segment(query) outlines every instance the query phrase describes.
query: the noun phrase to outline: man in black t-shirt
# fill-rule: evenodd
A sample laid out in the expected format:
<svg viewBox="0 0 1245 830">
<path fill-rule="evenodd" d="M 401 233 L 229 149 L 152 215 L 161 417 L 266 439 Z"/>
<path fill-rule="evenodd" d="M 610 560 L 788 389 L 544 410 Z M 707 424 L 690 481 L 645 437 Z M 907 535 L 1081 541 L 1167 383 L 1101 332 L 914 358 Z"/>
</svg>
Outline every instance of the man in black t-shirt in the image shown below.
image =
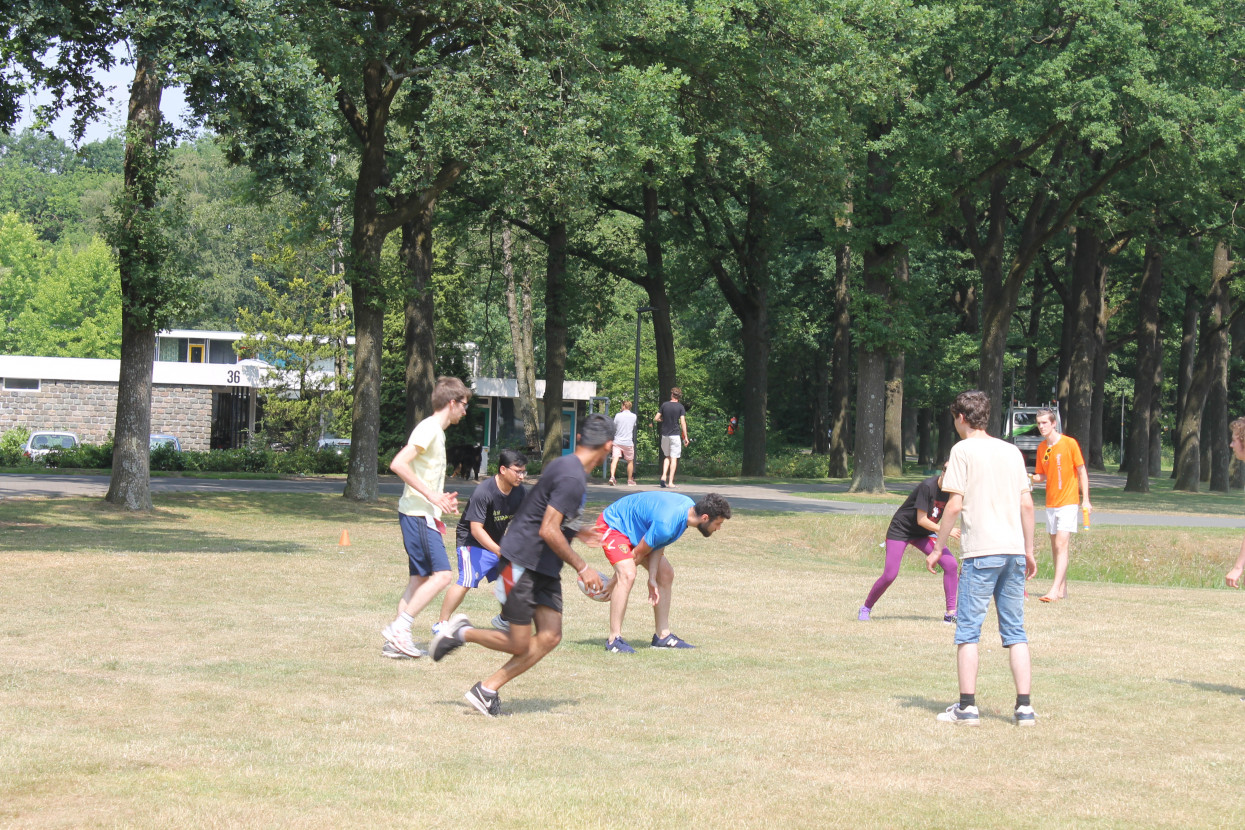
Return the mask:
<svg viewBox="0 0 1245 830">
<path fill-rule="evenodd" d="M 495 581 L 501 568 L 500 544 L 527 491 L 522 483 L 526 476 L 527 457 L 517 450 L 508 448 L 500 451 L 498 473 L 480 484 L 473 493 L 458 522 L 456 533 L 458 576 L 456 582 L 447 589 L 441 608 L 440 622 L 432 627 L 436 634 L 459 606 L 469 590 L 479 585 L 482 580 Z M 508 630 L 499 614 L 492 622 L 498 630 Z"/>
<path fill-rule="evenodd" d="M 661 405 L 653 420 L 660 425 L 661 447 L 664 458 L 661 475 L 661 487 L 673 487 L 675 474 L 682 448 L 689 444 L 685 415 L 686 411 L 681 402 L 681 389 L 675 386 L 671 391 L 671 399 Z"/>
<path fill-rule="evenodd" d="M 603 589 L 601 577 L 570 546 L 575 537 L 593 547 L 600 546 L 600 537 L 581 516 L 586 500 L 587 473 L 604 462 L 612 448 L 614 425 L 609 417 L 595 412 L 585 419 L 574 452 L 548 463 L 511 522 L 501 544 L 502 568 L 497 590 L 503 603 L 501 617 L 510 624 L 508 633 L 473 628 L 465 614 L 455 615 L 433 639 L 429 649 L 435 661 L 467 642 L 515 655 L 486 680 L 476 683 L 464 697 L 477 709 L 491 718 L 500 712 L 499 688 L 536 664 L 560 642 L 562 634 L 561 572 L 563 563 L 570 564 L 593 594 Z"/>
</svg>

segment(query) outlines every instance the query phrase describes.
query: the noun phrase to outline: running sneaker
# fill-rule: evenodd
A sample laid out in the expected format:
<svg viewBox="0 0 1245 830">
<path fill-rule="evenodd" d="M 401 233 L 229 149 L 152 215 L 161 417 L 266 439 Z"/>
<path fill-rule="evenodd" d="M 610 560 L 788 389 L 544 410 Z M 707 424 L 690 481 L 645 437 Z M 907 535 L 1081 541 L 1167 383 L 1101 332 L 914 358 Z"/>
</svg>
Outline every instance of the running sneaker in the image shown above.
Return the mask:
<svg viewBox="0 0 1245 830">
<path fill-rule="evenodd" d="M 1014 712 L 1014 718 L 1016 726 L 1034 726 L 1036 717 L 1034 708 L 1030 705 L 1017 706 Z"/>
<path fill-rule="evenodd" d="M 445 621 L 439 621 L 432 624 L 431 627 L 432 634 L 434 637 L 442 631 L 446 625 Z"/>
<path fill-rule="evenodd" d="M 669 487 L 667 483 L 664 479 L 660 481 L 660 487 L 664 488 Z"/>
<path fill-rule="evenodd" d="M 610 479 L 609 477 L 608 482 L 607 482 L 609 486 L 615 486 L 616 482 L 615 478 L 611 477 Z"/>
<path fill-rule="evenodd" d="M 501 613 L 495 615 L 490 622 L 492 628 L 499 631 L 506 633 L 510 632 L 510 623 L 502 618 Z"/>
<path fill-rule="evenodd" d="M 949 613 L 944 615 L 943 620 L 944 623 L 951 624 L 953 625 L 958 624 L 958 618 L 956 613 Z"/>
<path fill-rule="evenodd" d="M 870 621 L 871 617 L 870 618 L 871 611 L 868 607 L 862 606 L 858 612 L 858 621 Z"/>
<path fill-rule="evenodd" d="M 618 637 L 607 641 L 605 647 L 606 651 L 612 653 L 621 653 L 628 654 L 637 653 L 622 637 Z"/>
<path fill-rule="evenodd" d="M 463 645 L 463 631 L 472 627 L 467 616 L 463 614 L 456 614 L 447 621 L 441 631 L 435 636 L 430 644 L 430 652 L 434 661 L 438 661 L 449 653 Z"/>
<path fill-rule="evenodd" d="M 941 722 L 947 722 L 965 726 L 980 726 L 979 711 L 976 706 L 969 706 L 961 709 L 957 703 L 949 706 L 945 712 L 937 714 L 937 720 Z"/>
<path fill-rule="evenodd" d="M 412 640 L 409 630 L 402 631 L 394 627 L 392 622 L 382 630 L 382 635 L 389 644 L 409 657 L 418 658 L 427 654 L 416 646 Z"/>
<path fill-rule="evenodd" d="M 484 690 L 481 683 L 477 682 L 465 695 L 466 700 L 483 714 L 491 718 L 500 715 L 500 698 L 497 692 L 490 693 Z"/>
<path fill-rule="evenodd" d="M 400 651 L 390 643 L 387 640 L 382 647 L 382 656 L 391 659 L 411 659 L 410 656 Z"/>
<path fill-rule="evenodd" d="M 690 649 L 695 647 L 672 633 L 660 638 L 656 635 L 652 636 L 651 647 L 655 648 L 674 649 Z"/>
</svg>

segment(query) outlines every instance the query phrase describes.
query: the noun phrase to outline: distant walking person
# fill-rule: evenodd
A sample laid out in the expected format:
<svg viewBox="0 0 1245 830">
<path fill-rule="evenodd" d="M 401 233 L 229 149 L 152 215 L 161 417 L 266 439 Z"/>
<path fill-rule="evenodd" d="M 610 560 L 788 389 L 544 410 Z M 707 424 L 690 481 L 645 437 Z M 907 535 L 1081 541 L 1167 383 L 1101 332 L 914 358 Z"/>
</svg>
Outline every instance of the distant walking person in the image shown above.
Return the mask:
<svg viewBox="0 0 1245 830">
<path fill-rule="evenodd" d="M 627 485 L 636 486 L 634 473 L 635 465 L 635 436 L 637 416 L 631 409 L 632 401 L 623 401 L 621 410 L 614 418 L 615 431 L 608 483 L 612 486 L 616 484 L 615 475 L 618 462 L 621 457 L 627 461 Z"/>
<path fill-rule="evenodd" d="M 660 424 L 661 445 L 664 456 L 660 483 L 662 487 L 673 487 L 675 475 L 682 448 L 689 444 L 686 421 L 686 410 L 680 401 L 682 392 L 678 386 L 671 389 L 671 399 L 661 405 L 653 420 Z"/>
<path fill-rule="evenodd" d="M 1245 461 L 1245 418 L 1236 418 L 1230 425 L 1232 438 L 1230 444 L 1235 456 L 1238 460 Z M 1240 588 L 1242 573 L 1245 568 L 1245 540 L 1243 540 L 1240 552 L 1233 567 L 1226 575 L 1226 582 L 1229 587 Z"/>
<path fill-rule="evenodd" d="M 400 526 L 408 559 L 409 575 L 408 584 L 398 604 L 396 617 L 381 633 L 390 646 L 408 657 L 420 657 L 425 653 L 412 642 L 411 629 L 413 617 L 453 580 L 442 536 L 446 528 L 441 518 L 443 514 L 457 513 L 457 492 L 443 493 L 446 467 L 445 428 L 464 418 L 471 395 L 470 389 L 457 377 L 439 377 L 432 395 L 433 414 L 416 425 L 406 444 L 392 460 L 390 468 L 404 483 L 403 493 L 399 501 Z"/>
<path fill-rule="evenodd" d="M 990 602 L 993 597 L 1003 647 L 1007 649 L 1017 694 L 1013 717 L 1018 726 L 1034 726 L 1035 714 L 1030 700 L 1031 664 L 1024 619 L 1025 581 L 1036 573 L 1034 554 L 1034 510 L 1030 483 L 1020 449 L 987 433 L 990 404 L 984 391 L 961 392 L 951 407 L 956 431 L 962 439 L 952 447 L 941 488 L 949 494 L 934 550 L 927 555 L 927 569 L 933 574 L 956 521 L 962 519 L 962 556 L 955 637 L 960 701 L 936 717 L 940 721 L 976 727 L 980 722 L 975 698 L 981 627 Z"/>
<path fill-rule="evenodd" d="M 1092 513 L 1087 471 L 1080 447 L 1076 440 L 1058 432 L 1054 410 L 1041 408 L 1036 417 L 1038 429 L 1044 440 L 1037 448 L 1034 483 L 1046 483 L 1046 523 L 1051 543 L 1054 572 L 1054 580 L 1047 594 L 1038 598 L 1043 602 L 1054 602 L 1067 597 L 1066 577 L 1069 563 L 1070 536 L 1078 531 L 1078 512 Z"/>
<path fill-rule="evenodd" d="M 468 642 L 513 655 L 496 672 L 476 684 L 464 695 L 470 704 L 491 718 L 500 713 L 499 688 L 535 665 L 562 641 L 562 608 L 561 573 L 563 562 L 572 565 L 591 592 L 603 591 L 601 576 L 572 549 L 571 540 L 577 538 L 593 547 L 600 544 L 599 535 L 584 525 L 581 517 L 586 501 L 587 473 L 603 463 L 611 450 L 614 426 L 609 417 L 595 412 L 585 419 L 574 451 L 545 465 L 538 480 L 521 505 L 501 542 L 503 564 L 497 590 L 503 603 L 501 617 L 508 624 L 508 632 L 473 628 L 465 614 L 455 614 L 433 638 L 429 650 L 436 661 Z"/>
<path fill-rule="evenodd" d="M 942 472 L 919 483 L 895 513 L 886 534 L 884 572 L 873 585 L 858 613 L 858 621 L 869 621 L 872 609 L 877 601 L 896 579 L 907 546 L 911 545 L 922 553 L 928 555 L 934 551 L 934 541 L 939 529 L 938 521 L 942 515 L 949 495 L 941 489 Z M 956 623 L 958 564 L 948 548 L 942 548 L 939 563 L 942 569 L 946 611 L 943 620 L 948 623 Z M 954 528 L 950 534 L 951 538 L 960 538 L 960 529 Z"/>
</svg>

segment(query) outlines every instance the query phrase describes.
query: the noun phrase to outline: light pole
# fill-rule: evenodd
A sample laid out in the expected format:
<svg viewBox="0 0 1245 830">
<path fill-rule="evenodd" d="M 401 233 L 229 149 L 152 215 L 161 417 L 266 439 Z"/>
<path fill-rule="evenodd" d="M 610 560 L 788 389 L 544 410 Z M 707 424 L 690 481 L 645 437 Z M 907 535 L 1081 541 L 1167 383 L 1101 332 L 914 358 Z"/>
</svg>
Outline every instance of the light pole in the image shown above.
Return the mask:
<svg viewBox="0 0 1245 830">
<path fill-rule="evenodd" d="M 632 403 L 633 411 L 637 416 L 635 423 L 633 435 L 633 447 L 638 444 L 639 409 L 638 394 L 640 368 L 641 326 L 642 314 L 654 312 L 654 307 L 644 306 L 637 308 L 636 313 L 637 322 L 635 352 L 635 366 Z"/>
</svg>

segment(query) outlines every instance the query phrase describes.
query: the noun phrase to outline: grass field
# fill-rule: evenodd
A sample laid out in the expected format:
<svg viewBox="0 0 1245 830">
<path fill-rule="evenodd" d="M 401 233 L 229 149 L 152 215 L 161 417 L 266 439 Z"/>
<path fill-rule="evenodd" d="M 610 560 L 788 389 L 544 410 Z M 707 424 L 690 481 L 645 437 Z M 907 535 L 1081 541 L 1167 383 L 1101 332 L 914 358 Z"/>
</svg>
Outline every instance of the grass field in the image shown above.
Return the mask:
<svg viewBox="0 0 1245 830">
<path fill-rule="evenodd" d="M 910 562 L 864 624 L 854 614 L 880 568 L 884 518 L 738 515 L 710 540 L 691 534 L 669 551 L 677 571 L 673 627 L 696 651 L 605 654 L 606 608 L 581 597 L 568 580 L 564 643 L 542 663 L 503 690 L 503 717 L 489 721 L 468 708 L 461 695 L 500 662 L 500 656 L 470 645 L 439 663 L 381 659 L 379 634 L 406 579 L 392 503 L 358 507 L 333 496 L 163 496 L 153 517 L 127 517 L 94 500 L 3 500 L 0 516 L 0 827 L 628 827 L 1238 827 L 1245 823 L 1245 659 L 1239 650 L 1245 595 L 1217 587 L 1240 544 L 1240 531 L 1098 529 L 1075 541 L 1070 600 L 1051 606 L 1027 604 L 1038 726 L 1022 731 L 1009 724 L 1014 691 L 992 619 L 985 625 L 978 699 L 984 723 L 974 731 L 936 723 L 933 717 L 956 698 L 952 628 L 941 623 L 941 581 Z M 637 589 L 623 633 L 635 644 L 651 636 L 651 615 Z M 480 623 L 495 612 L 489 594 L 477 590 L 465 608 Z M 354 545 L 337 548 L 344 528 Z"/>
</svg>

